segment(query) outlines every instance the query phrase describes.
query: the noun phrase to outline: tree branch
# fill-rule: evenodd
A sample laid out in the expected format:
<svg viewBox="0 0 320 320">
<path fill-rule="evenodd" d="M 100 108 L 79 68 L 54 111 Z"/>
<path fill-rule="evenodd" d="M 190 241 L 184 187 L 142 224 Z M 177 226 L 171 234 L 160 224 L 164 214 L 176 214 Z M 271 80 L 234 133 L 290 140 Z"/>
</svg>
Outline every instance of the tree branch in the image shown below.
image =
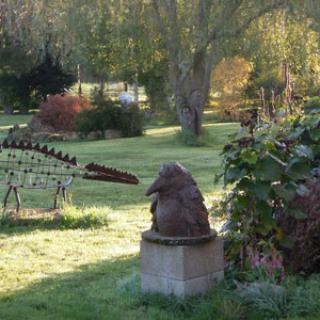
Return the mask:
<svg viewBox="0 0 320 320">
<path fill-rule="evenodd" d="M 170 30 L 171 28 L 175 29 L 176 21 L 172 20 L 177 19 L 176 2 L 172 0 L 173 1 L 169 3 L 174 5 L 171 9 L 169 5 L 168 7 L 168 3 L 165 3 L 166 8 L 168 12 L 167 12 L 170 17 L 170 26 L 168 31 L 165 25 L 161 16 L 160 9 L 158 4 L 159 0 L 152 0 L 152 4 L 154 9 L 155 14 L 159 30 L 163 38 L 165 46 L 168 52 L 169 61 L 171 65 L 169 68 L 170 79 L 175 88 L 179 75 L 179 64 L 177 50 L 179 45 L 180 44 L 176 43 L 177 39 L 177 34 L 171 34 L 179 30 Z"/>
<path fill-rule="evenodd" d="M 201 56 L 206 52 L 209 45 L 215 41 L 220 40 L 224 38 L 233 38 L 238 36 L 248 28 L 252 22 L 267 13 L 273 10 L 280 8 L 286 4 L 286 0 L 277 0 L 272 2 L 272 4 L 266 6 L 251 16 L 249 18 L 246 22 L 236 29 L 228 33 L 222 32 L 216 28 L 212 31 L 204 45 L 197 49 L 194 54 L 194 58 L 193 62 L 180 78 L 180 81 L 184 81 L 189 73 L 197 62 L 197 57 Z M 230 20 L 238 10 L 244 2 L 244 0 L 239 0 L 229 13 L 227 20 Z M 226 17 L 224 17 L 224 24 Z"/>
<path fill-rule="evenodd" d="M 168 51 L 170 49 L 168 44 L 169 42 L 168 34 L 167 33 L 162 19 L 161 16 L 159 7 L 158 2 L 157 0 L 153 0 L 152 3 L 154 10 L 157 22 L 158 27 L 161 34 L 163 38 L 165 45 Z"/>
<path fill-rule="evenodd" d="M 266 6 L 254 14 L 249 17 L 248 20 L 236 29 L 230 32 L 216 33 L 211 40 L 212 41 L 213 41 L 224 38 L 231 38 L 235 37 L 239 35 L 247 29 L 248 29 L 251 23 L 257 19 L 261 17 L 271 11 L 278 9 L 282 7 L 286 4 L 286 0 L 279 0 L 277 1 L 273 1 L 272 4 Z"/>
</svg>

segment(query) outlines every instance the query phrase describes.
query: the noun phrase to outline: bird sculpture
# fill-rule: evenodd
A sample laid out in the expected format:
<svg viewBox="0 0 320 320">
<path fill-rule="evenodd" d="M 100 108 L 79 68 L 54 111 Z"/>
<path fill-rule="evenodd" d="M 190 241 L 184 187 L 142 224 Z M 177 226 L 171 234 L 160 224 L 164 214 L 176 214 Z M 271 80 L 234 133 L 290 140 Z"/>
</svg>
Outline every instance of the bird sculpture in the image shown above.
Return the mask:
<svg viewBox="0 0 320 320">
<path fill-rule="evenodd" d="M 4 208 L 6 208 L 9 195 L 13 191 L 15 196 L 17 205 L 15 210 L 19 211 L 20 205 L 20 198 L 18 190 L 21 188 L 30 189 L 39 189 L 56 188 L 54 203 L 54 208 L 57 208 L 57 202 L 60 191 L 65 202 L 66 200 L 66 188 L 70 187 L 74 178 L 79 177 L 84 179 L 131 184 L 138 184 L 139 180 L 135 175 L 102 165 L 97 164 L 92 162 L 83 166 L 77 163 L 76 157 L 71 157 L 67 154 L 63 155 L 61 151 L 57 152 L 52 148 L 49 150 L 47 145 L 42 146 L 30 142 L 16 141 L 9 142 L 5 139 L 0 145 L 0 183 L 8 187 L 3 204 Z"/>
<path fill-rule="evenodd" d="M 151 207 L 151 212 L 153 216 L 151 230 L 158 232 L 161 236 L 168 237 L 201 237 L 210 233 L 210 229 L 207 210 L 203 202 L 204 200 L 199 190 L 195 181 L 190 173 L 180 164 L 171 162 L 161 166 L 159 175 L 146 192 L 146 196 L 154 195 L 153 201 Z"/>
</svg>

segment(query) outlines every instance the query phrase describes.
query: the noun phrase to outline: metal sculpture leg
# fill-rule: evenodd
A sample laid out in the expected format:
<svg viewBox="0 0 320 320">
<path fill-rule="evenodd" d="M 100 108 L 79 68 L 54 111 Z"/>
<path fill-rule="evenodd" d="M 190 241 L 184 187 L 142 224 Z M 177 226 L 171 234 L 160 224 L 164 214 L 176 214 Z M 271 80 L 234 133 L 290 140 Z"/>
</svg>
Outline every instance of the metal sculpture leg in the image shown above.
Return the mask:
<svg viewBox="0 0 320 320">
<path fill-rule="evenodd" d="M 16 201 L 16 205 L 17 203 L 16 210 L 18 214 L 21 204 L 20 196 L 17 188 L 15 186 L 13 189 L 15 195 Z"/>
<path fill-rule="evenodd" d="M 6 194 L 5 195 L 3 204 L 4 210 L 7 206 L 7 204 L 9 196 L 13 188 L 14 187 L 10 186 Z"/>
<path fill-rule="evenodd" d="M 62 194 L 64 202 L 65 204 L 67 200 L 67 198 L 66 194 L 67 194 L 65 187 L 63 187 L 62 190 Z"/>
<path fill-rule="evenodd" d="M 57 204 L 59 193 L 60 193 L 61 187 L 58 187 L 56 193 L 55 192 L 54 203 L 54 209 L 57 209 Z"/>
</svg>

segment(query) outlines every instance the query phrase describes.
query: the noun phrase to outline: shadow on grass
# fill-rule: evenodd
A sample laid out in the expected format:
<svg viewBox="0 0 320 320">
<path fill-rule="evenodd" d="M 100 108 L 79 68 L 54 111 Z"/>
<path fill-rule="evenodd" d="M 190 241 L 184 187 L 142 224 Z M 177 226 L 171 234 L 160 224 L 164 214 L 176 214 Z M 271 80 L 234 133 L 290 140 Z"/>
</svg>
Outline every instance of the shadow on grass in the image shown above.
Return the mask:
<svg viewBox="0 0 320 320">
<path fill-rule="evenodd" d="M 124 257 L 116 260 L 108 260 L 95 264 L 82 266 L 78 271 L 55 275 L 44 279 L 24 289 L 4 295 L 0 300 L 0 315 L 1 320 L 30 319 L 65 319 L 132 319 L 129 315 L 125 316 L 138 302 L 140 289 L 138 271 L 139 260 L 137 256 Z"/>
<path fill-rule="evenodd" d="M 1 320 L 54 320 L 58 319 L 69 320 L 102 320 L 121 319 L 154 320 L 159 319 L 174 320 L 187 319 L 198 320 L 211 319 L 215 315 L 225 314 L 222 309 L 230 310 L 231 304 L 234 308 L 239 306 L 229 299 L 221 301 L 226 294 L 216 296 L 221 290 L 217 289 L 205 296 L 192 297 L 185 299 L 178 299 L 157 294 L 142 294 L 140 285 L 139 260 L 137 256 L 126 256 L 111 260 L 102 261 L 96 264 L 84 265 L 77 271 L 55 275 L 41 280 L 24 289 L 4 295 L 0 299 L 0 310 Z M 234 317 L 218 317 L 218 319 L 237 319 Z"/>
</svg>

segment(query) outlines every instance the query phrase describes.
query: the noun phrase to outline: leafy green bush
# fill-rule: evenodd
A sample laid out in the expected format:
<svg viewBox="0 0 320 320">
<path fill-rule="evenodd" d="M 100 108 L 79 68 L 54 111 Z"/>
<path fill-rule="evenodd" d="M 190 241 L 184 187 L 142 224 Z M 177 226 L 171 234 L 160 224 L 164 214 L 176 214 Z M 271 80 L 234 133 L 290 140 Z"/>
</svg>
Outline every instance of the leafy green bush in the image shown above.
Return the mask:
<svg viewBox="0 0 320 320">
<path fill-rule="evenodd" d="M 229 245 L 227 249 L 227 254 L 232 261 L 238 261 L 243 266 L 250 262 L 248 251 L 256 251 L 260 254 L 269 254 L 272 250 L 286 247 L 290 248 L 293 244 L 279 224 L 279 219 L 284 216 L 291 217 L 296 220 L 305 219 L 306 215 L 302 210 L 292 206 L 292 201 L 297 195 L 304 196 L 308 191 L 305 182 L 313 178 L 313 174 L 320 164 L 320 150 L 319 146 L 320 136 L 320 119 L 316 116 L 309 115 L 302 118 L 297 118 L 280 125 L 273 124 L 260 126 L 253 135 L 243 130 L 232 143 L 224 146 L 223 157 L 224 172 L 217 178 L 223 177 L 225 187 L 233 188 L 222 205 L 223 213 L 229 212 L 229 220 L 226 228 L 229 241 Z"/>
<path fill-rule="evenodd" d="M 104 131 L 108 129 L 112 129 L 121 131 L 122 135 L 126 137 L 139 136 L 143 134 L 143 114 L 136 105 L 130 105 L 123 109 L 121 108 L 119 103 L 108 100 L 102 100 L 94 109 L 82 111 L 77 117 L 75 126 L 77 131 L 86 135 L 93 131 Z"/>
<path fill-rule="evenodd" d="M 82 229 L 89 228 L 100 227 L 108 224 L 108 216 L 109 210 L 100 209 L 96 207 L 84 208 L 78 208 L 70 205 L 66 205 L 63 210 L 63 214 L 61 216 L 59 220 L 59 227 L 63 229 L 73 229 L 84 228 Z"/>
<path fill-rule="evenodd" d="M 212 144 L 212 138 L 209 133 L 205 128 L 202 128 L 202 133 L 199 137 L 194 134 L 191 130 L 186 129 L 180 130 L 176 132 L 176 138 L 179 143 L 186 145 L 199 147 L 204 146 L 208 146 Z"/>
<path fill-rule="evenodd" d="M 320 98 L 318 97 L 312 97 L 314 98 L 309 98 L 304 104 L 304 112 L 305 114 L 318 113 L 320 110 Z"/>
<path fill-rule="evenodd" d="M 85 207 L 80 208 L 67 204 L 65 204 L 61 213 L 57 214 L 53 214 L 48 211 L 48 213 L 37 213 L 35 209 L 35 214 L 20 212 L 19 216 L 7 211 L 0 212 L 0 227 L 26 227 L 62 229 L 83 229 L 107 226 L 109 221 L 108 216 L 110 212 L 109 208 Z"/>
</svg>

